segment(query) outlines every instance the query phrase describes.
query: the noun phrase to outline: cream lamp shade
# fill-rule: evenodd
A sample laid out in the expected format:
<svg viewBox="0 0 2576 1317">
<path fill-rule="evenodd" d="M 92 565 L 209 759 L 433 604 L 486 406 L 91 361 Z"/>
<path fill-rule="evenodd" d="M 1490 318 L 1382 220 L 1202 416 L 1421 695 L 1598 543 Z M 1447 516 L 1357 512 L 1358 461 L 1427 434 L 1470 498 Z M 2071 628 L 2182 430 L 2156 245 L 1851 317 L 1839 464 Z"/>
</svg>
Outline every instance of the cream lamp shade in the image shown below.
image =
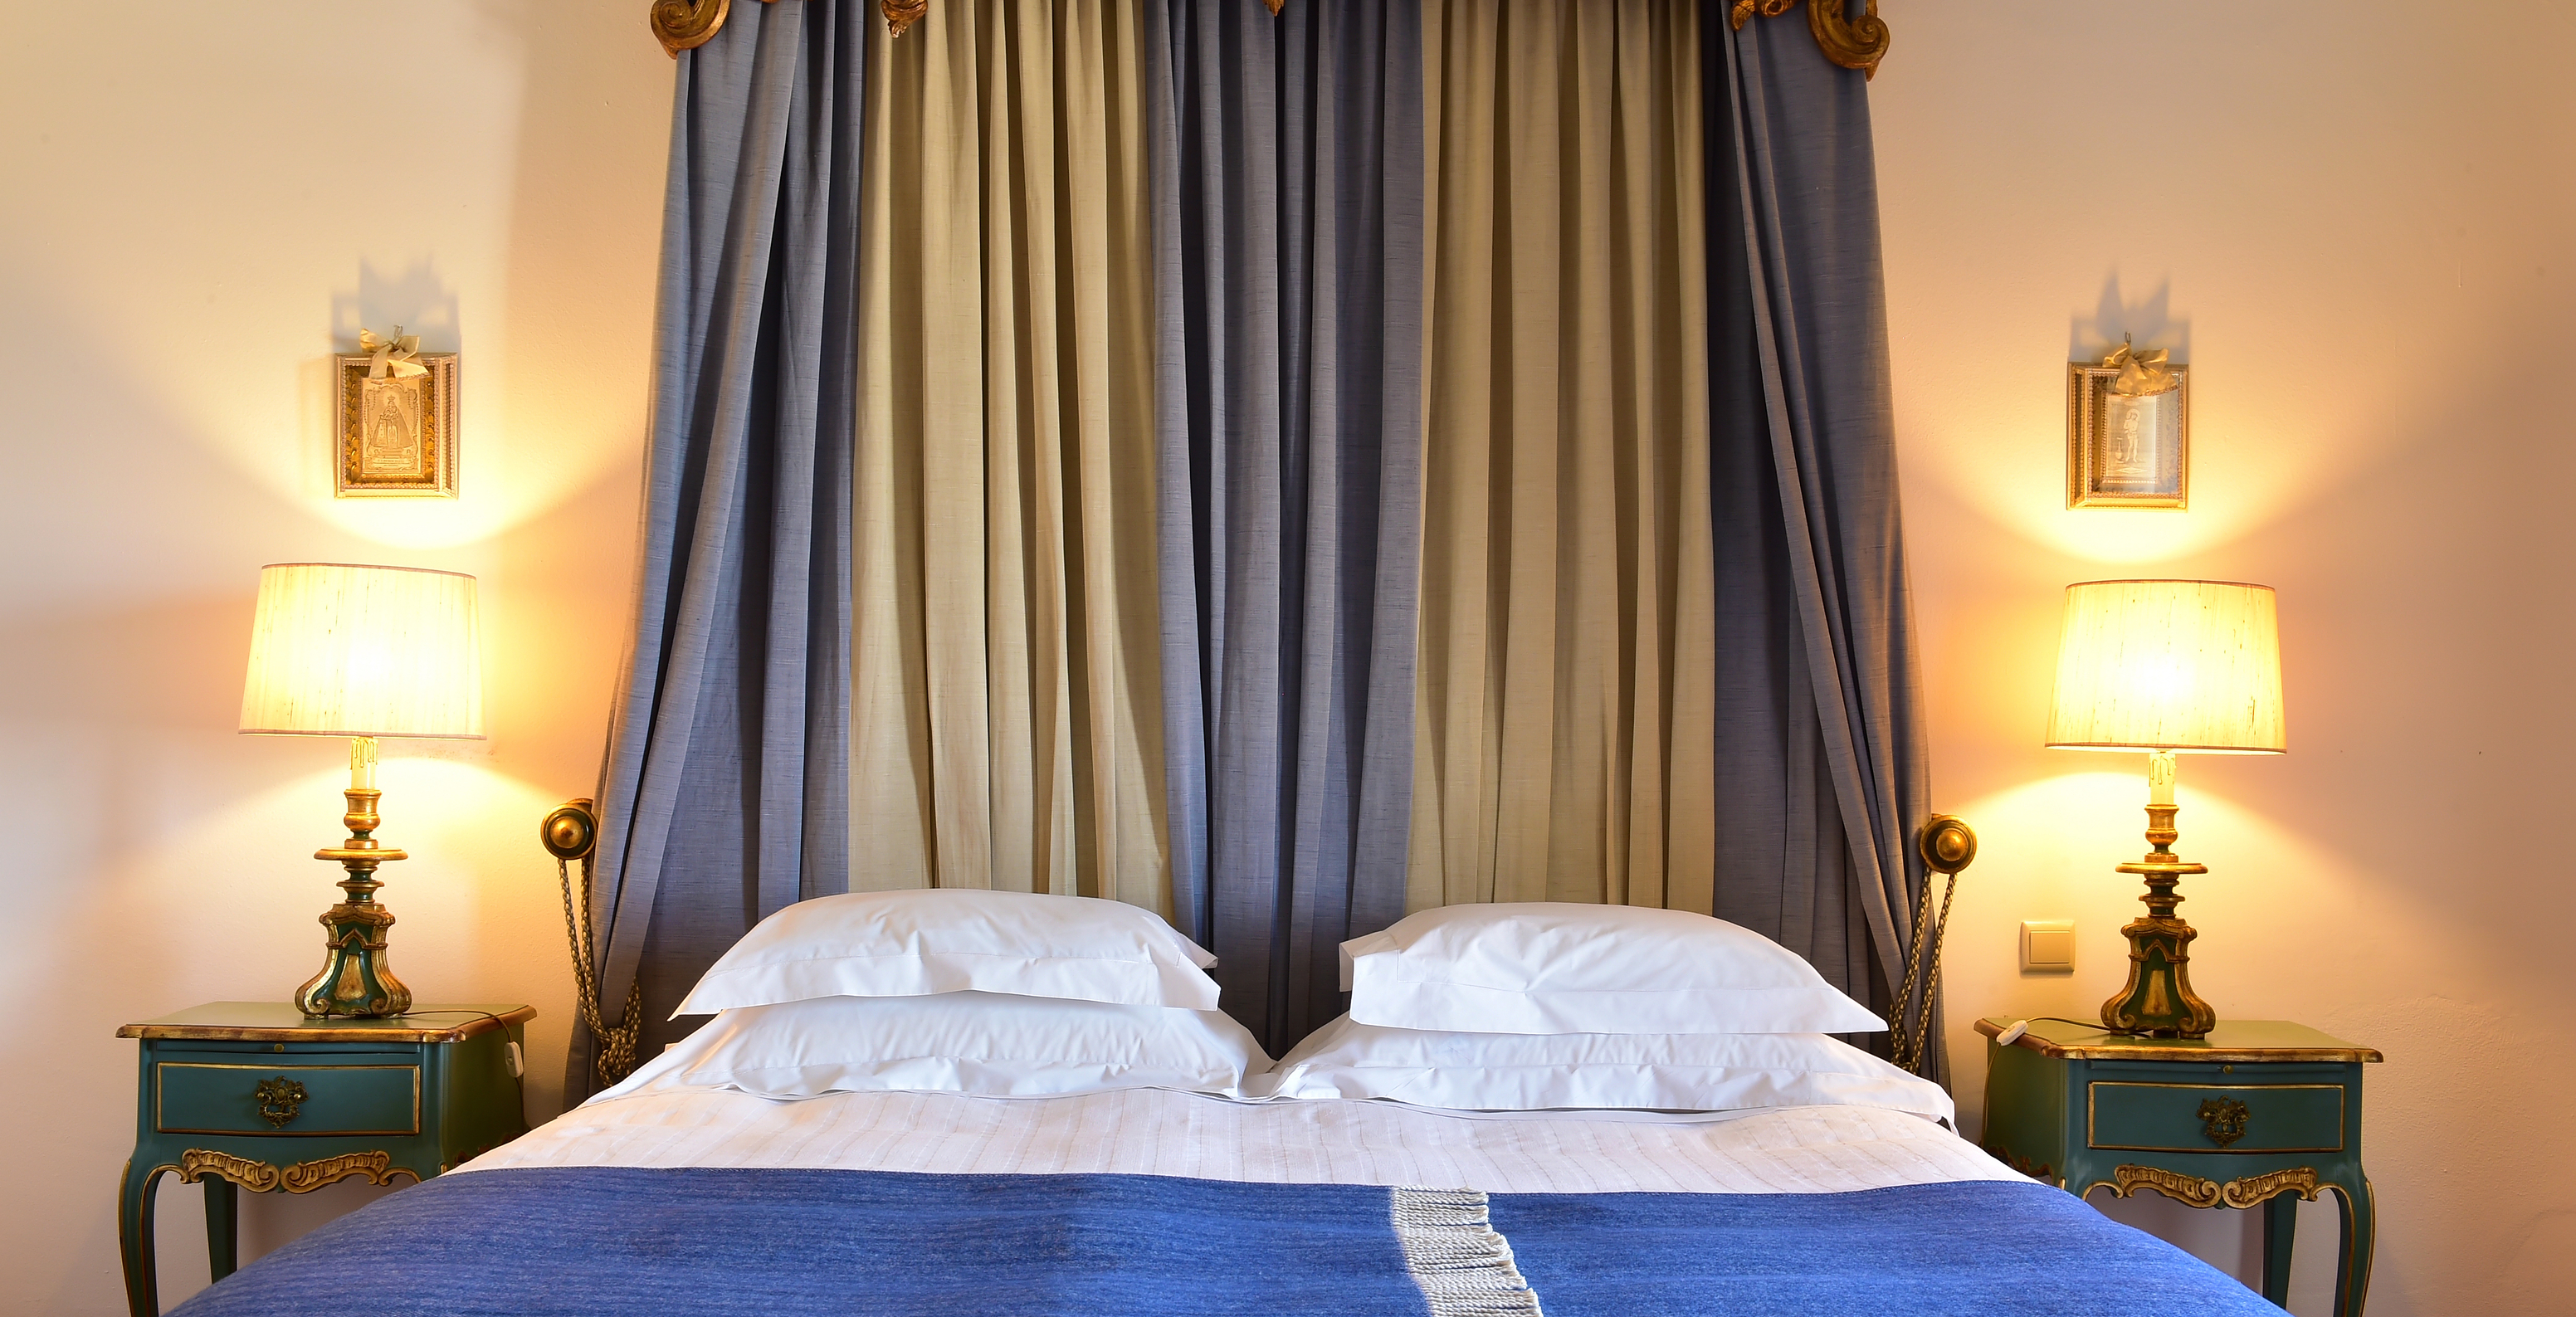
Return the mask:
<svg viewBox="0 0 2576 1317">
<path fill-rule="evenodd" d="M 2275 593 L 2269 586 L 2174 579 L 2082 582 L 2067 588 L 2054 699 L 2046 743 L 2051 748 L 2209 753 L 2281 753 L 2287 751 Z"/>
<path fill-rule="evenodd" d="M 351 737 L 415 737 L 481 739 L 484 733 L 475 577 L 456 573 L 397 567 L 292 562 L 262 568 L 239 726 L 242 733 Z"/>
</svg>

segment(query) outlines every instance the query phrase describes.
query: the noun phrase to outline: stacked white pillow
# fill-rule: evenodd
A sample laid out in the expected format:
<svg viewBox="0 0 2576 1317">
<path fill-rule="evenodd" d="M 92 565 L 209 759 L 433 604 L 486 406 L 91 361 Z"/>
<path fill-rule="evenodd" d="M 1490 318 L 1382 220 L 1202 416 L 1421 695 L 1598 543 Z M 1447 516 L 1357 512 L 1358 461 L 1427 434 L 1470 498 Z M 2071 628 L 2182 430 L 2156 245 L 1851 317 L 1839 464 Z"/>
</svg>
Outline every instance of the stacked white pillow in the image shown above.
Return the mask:
<svg viewBox="0 0 2576 1317">
<path fill-rule="evenodd" d="M 1464 904 L 1419 912 L 1382 932 L 1343 943 L 1343 986 L 1352 993 L 1350 1013 L 1309 1037 L 1276 1066 L 1262 1091 L 1280 1098 L 1367 1098 L 1472 1110 L 1621 1109 L 1702 1112 L 1803 1105 L 1869 1105 L 1951 1120 L 1953 1104 L 1939 1087 L 1826 1035 L 1885 1030 L 1884 1021 L 1825 982 L 1804 959 L 1744 928 L 1691 912 L 1567 903 Z"/>
<path fill-rule="evenodd" d="M 674 1014 L 718 1017 L 600 1097 L 616 1097 L 651 1087 L 723 1087 L 782 1099 L 850 1091 L 938 1091 L 990 1096 L 1049 1096 L 1148 1086 L 1239 1096 L 1247 1076 L 1266 1071 L 1270 1060 L 1243 1026 L 1217 1011 L 1218 985 L 1204 971 L 1215 959 L 1148 910 L 1102 899 L 960 888 L 821 897 L 789 906 L 756 926 L 705 974 Z"/>
</svg>

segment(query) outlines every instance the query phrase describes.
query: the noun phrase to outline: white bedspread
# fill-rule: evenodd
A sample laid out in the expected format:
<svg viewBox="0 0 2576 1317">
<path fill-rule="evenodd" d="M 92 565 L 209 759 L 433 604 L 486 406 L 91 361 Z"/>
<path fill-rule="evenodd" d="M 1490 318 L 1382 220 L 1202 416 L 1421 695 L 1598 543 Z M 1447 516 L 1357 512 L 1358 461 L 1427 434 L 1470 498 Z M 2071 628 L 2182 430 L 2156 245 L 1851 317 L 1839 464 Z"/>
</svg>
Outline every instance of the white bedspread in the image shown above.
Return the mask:
<svg viewBox="0 0 2576 1317">
<path fill-rule="evenodd" d="M 1923 1117 L 1857 1107 L 1785 1107 L 1721 1121 L 1469 1118 L 1375 1102 L 1339 1100 L 1245 1103 L 1165 1090 L 1141 1089 L 1067 1097 L 999 1099 L 932 1093 L 843 1093 L 786 1102 L 726 1090 L 664 1089 L 591 1103 L 459 1168 L 460 1172 L 532 1166 L 751 1167 L 1015 1174 L 1116 1173 L 1259 1182 L 1380 1184 L 1513 1192 L 1837 1192 L 1927 1183 L 2021 1178 L 1972 1145 Z"/>
</svg>

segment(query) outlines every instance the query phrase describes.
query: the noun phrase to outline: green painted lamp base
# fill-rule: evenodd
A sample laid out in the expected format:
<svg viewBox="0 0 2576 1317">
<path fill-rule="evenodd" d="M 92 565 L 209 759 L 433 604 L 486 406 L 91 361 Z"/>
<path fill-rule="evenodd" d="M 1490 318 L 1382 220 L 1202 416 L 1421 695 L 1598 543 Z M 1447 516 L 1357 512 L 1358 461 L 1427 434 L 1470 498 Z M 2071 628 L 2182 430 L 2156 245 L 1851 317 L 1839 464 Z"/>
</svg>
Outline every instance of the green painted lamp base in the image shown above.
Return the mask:
<svg viewBox="0 0 2576 1317">
<path fill-rule="evenodd" d="M 370 835 L 381 821 L 375 807 L 381 792 L 353 786 L 344 792 L 349 806 L 343 820 L 352 834 L 340 847 L 318 850 L 314 857 L 342 864 L 348 875 L 338 884 L 347 896 L 318 919 L 328 930 L 325 968 L 296 991 L 293 1002 L 307 1018 L 345 1017 L 372 1018 L 402 1015 L 412 1006 L 412 993 L 390 971 L 387 934 L 396 918 L 372 898 L 382 884 L 374 875 L 380 863 L 408 858 L 403 851 L 381 847 Z"/>
<path fill-rule="evenodd" d="M 352 901 L 335 906 L 320 919 L 333 935 L 325 968 L 296 991 L 293 1003 L 309 1018 L 340 1017 L 374 1018 L 403 1015 L 410 1008 L 414 994 L 390 971 L 388 945 L 383 932 L 396 920 L 387 910 L 371 901 Z"/>
<path fill-rule="evenodd" d="M 2148 838 L 2153 849 L 2138 862 L 2118 866 L 2118 872 L 2142 875 L 2149 891 L 2140 898 L 2149 913 L 2122 927 L 2130 945 L 2130 970 L 2124 987 L 2103 1005 L 2100 1018 L 2114 1032 L 2189 1039 L 2204 1039 L 2218 1022 L 2214 1009 L 2191 990 L 2188 978 L 2189 947 L 2197 932 L 2175 913 L 2183 898 L 2174 891 L 2181 875 L 2207 873 L 2205 865 L 2181 861 L 2169 848 L 2178 835 L 2173 828 L 2174 805 L 2151 802 Z"/>
<path fill-rule="evenodd" d="M 2130 975 L 2120 992 L 2104 1003 L 2100 1017 L 2113 1032 L 2191 1039 L 2205 1038 L 2218 1022 L 2213 1008 L 2190 989 L 2187 972 L 2187 946 L 2198 934 L 2179 918 L 2146 916 L 2127 924 L 2122 930 L 2130 943 Z"/>
</svg>

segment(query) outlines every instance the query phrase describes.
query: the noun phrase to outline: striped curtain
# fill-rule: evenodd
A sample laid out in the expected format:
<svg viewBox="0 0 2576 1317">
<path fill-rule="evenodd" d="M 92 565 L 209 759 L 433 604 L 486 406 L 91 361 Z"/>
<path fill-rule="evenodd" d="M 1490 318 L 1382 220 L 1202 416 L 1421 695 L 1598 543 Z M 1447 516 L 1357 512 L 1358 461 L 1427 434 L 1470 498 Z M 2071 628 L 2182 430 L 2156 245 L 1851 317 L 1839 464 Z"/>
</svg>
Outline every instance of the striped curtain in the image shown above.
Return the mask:
<svg viewBox="0 0 2576 1317">
<path fill-rule="evenodd" d="M 1159 911 L 1218 952 L 1228 1008 L 1277 1049 L 1339 1010 L 1334 946 L 1417 907 L 1487 899 L 1607 901 L 1714 912 L 1776 937 L 1854 993 L 1884 1001 L 1922 878 L 1906 846 L 1928 798 L 1896 497 L 1865 88 L 1793 23 L 1734 24 L 1713 0 L 1294 0 L 1275 18 L 1256 0 L 941 0 L 898 41 L 847 38 L 853 0 L 738 8 L 715 40 L 686 54 L 672 204 L 715 291 L 665 283 L 663 341 L 724 331 L 725 363 L 664 363 L 664 391 L 754 436 L 746 495 L 848 476 L 846 604 L 829 572 L 726 583 L 673 519 L 653 520 L 638 650 L 672 660 L 626 692 L 609 790 L 608 990 L 705 960 L 748 914 L 839 885 L 839 848 L 812 844 L 840 747 L 795 710 L 837 712 L 840 689 L 779 667 L 785 650 L 837 660 L 786 622 L 826 618 L 848 638 L 850 887 L 981 886 L 1110 896 Z M 748 610 L 758 585 L 768 679 L 727 684 L 694 666 L 688 619 Z M 779 523 L 785 567 L 842 522 L 821 504 Z M 657 509 L 689 496 L 694 448 L 672 447 Z M 766 764 L 755 795 L 697 733 Z M 705 147 L 706 124 L 761 147 L 741 168 Z M 755 895 L 720 861 L 763 839 Z"/>
<path fill-rule="evenodd" d="M 869 159 L 861 279 L 863 387 L 857 427 L 851 887 L 862 890 L 938 885 L 1109 896 L 1168 913 L 1171 905 L 1160 708 L 1151 299 L 1137 9 L 1118 0 L 944 0 L 927 22 L 869 49 Z"/>
<path fill-rule="evenodd" d="M 1176 893 L 1183 925 L 1217 953 L 1225 1006 L 1277 1051 L 1340 1012 L 1338 944 L 1401 916 L 1411 806 L 1417 567 L 1421 499 L 1422 65 L 1416 0 L 1293 5 L 1276 18 L 1249 0 L 1158 0 L 1148 6 L 1153 119 L 1165 707 Z"/>
<path fill-rule="evenodd" d="M 1709 911 L 1713 898 L 1714 651 L 1698 6 L 1669 0 L 1425 0 L 1429 191 L 1426 208 L 1426 458 L 1418 742 L 1409 906 L 1466 901 L 1605 901 Z"/>
</svg>

